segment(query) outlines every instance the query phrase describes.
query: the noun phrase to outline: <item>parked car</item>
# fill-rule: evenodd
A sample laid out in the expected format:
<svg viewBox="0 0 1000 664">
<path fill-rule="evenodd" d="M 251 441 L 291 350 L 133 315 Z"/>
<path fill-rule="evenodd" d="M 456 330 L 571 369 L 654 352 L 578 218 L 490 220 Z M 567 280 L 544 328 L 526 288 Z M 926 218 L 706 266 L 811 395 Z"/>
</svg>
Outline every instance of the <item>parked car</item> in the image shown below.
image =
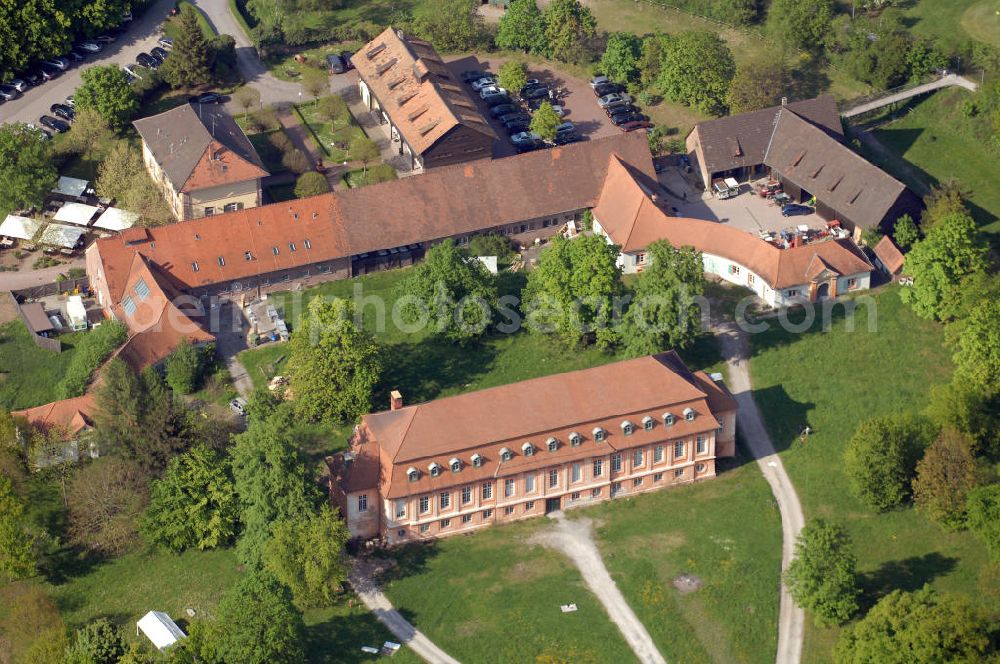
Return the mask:
<svg viewBox="0 0 1000 664">
<path fill-rule="evenodd" d="M 129 83 L 137 79 L 141 80 L 143 77 L 140 72 L 144 69 L 139 66 L 131 66 L 127 65 L 122 67 L 125 72 L 129 78 Z"/>
<path fill-rule="evenodd" d="M 782 216 L 786 217 L 793 216 L 798 216 L 812 214 L 814 211 L 812 207 L 804 205 L 791 203 L 792 204 L 786 204 L 782 209 Z"/>
<path fill-rule="evenodd" d="M 520 108 L 516 105 L 511 103 L 503 104 L 491 108 L 490 111 L 491 116 L 498 118 L 513 113 L 520 112 Z"/>
<path fill-rule="evenodd" d="M 468 70 L 461 72 L 460 77 L 463 83 L 470 84 L 481 79 L 490 77 L 490 73 L 480 70 Z"/>
<path fill-rule="evenodd" d="M 65 104 L 56 103 L 50 106 L 50 112 L 54 115 L 68 122 L 72 122 L 75 118 L 75 112 L 73 108 Z"/>
<path fill-rule="evenodd" d="M 22 78 L 29 87 L 39 85 L 43 83 L 47 80 L 39 70 L 31 70 L 22 74 Z"/>
<path fill-rule="evenodd" d="M 641 129 L 649 129 L 654 126 L 652 123 L 646 120 L 638 120 L 627 122 L 618 127 L 625 132 L 629 132 Z"/>
<path fill-rule="evenodd" d="M 584 138 L 574 131 L 564 132 L 557 134 L 553 142 L 554 145 L 564 145 L 582 141 Z"/>
<path fill-rule="evenodd" d="M 189 103 L 206 104 L 219 104 L 224 103 L 225 99 L 223 95 L 215 92 L 208 92 L 194 96 L 189 99 Z"/>
<path fill-rule="evenodd" d="M 246 416 L 248 403 L 247 400 L 241 397 L 238 397 L 231 400 L 229 404 L 231 411 L 240 416 Z"/>
<path fill-rule="evenodd" d="M 69 68 L 70 64 L 69 60 L 63 57 L 57 57 L 44 60 L 40 63 L 57 69 L 60 71 L 65 71 Z"/>
<path fill-rule="evenodd" d="M 615 102 L 603 107 L 607 117 L 624 112 L 639 112 L 639 108 L 630 103 L 624 102 Z"/>
<path fill-rule="evenodd" d="M 590 80 L 589 84 L 591 88 L 595 88 L 601 85 L 605 85 L 612 84 L 610 80 L 606 76 L 602 75 L 597 75 Z"/>
<path fill-rule="evenodd" d="M 506 113 L 498 118 L 501 123 L 506 124 L 523 121 L 524 122 L 530 122 L 532 116 L 520 109 L 516 109 L 515 111 Z"/>
<path fill-rule="evenodd" d="M 611 83 L 603 83 L 592 88 L 596 97 L 601 97 L 621 91 L 618 85 Z"/>
<path fill-rule="evenodd" d="M 140 65 L 151 69 L 155 69 L 159 66 L 159 62 L 146 52 L 141 52 L 135 56 L 135 62 Z"/>
<path fill-rule="evenodd" d="M 93 39 L 94 42 L 105 45 L 111 44 L 117 40 L 117 36 L 111 33 L 107 33 L 102 35 L 98 36 Z"/>
<path fill-rule="evenodd" d="M 133 16 L 132 12 L 127 12 L 123 14 L 121 21 L 123 23 L 128 23 L 132 21 L 133 20 Z"/>
<path fill-rule="evenodd" d="M 536 86 L 534 87 L 528 88 L 522 91 L 520 96 L 525 100 L 544 99 L 550 97 L 550 89 L 544 86 Z"/>
<path fill-rule="evenodd" d="M 65 56 L 70 62 L 74 63 L 78 63 L 84 61 L 86 57 L 86 53 L 76 50 L 70 50 Z"/>
<path fill-rule="evenodd" d="M 168 52 L 164 49 L 158 46 L 154 47 L 150 50 L 150 54 L 154 57 L 158 58 L 164 62 L 168 55 Z"/>
<path fill-rule="evenodd" d="M 32 123 L 27 123 L 26 126 L 28 130 L 36 134 L 44 140 L 49 140 L 52 138 L 51 133 L 37 126 Z"/>
<path fill-rule="evenodd" d="M 485 88 L 493 86 L 496 84 L 496 78 L 489 76 L 487 76 L 472 82 L 471 86 L 473 90 L 478 92 Z"/>
<path fill-rule="evenodd" d="M 10 81 L 6 84 L 16 89 L 17 91 L 22 93 L 25 92 L 29 89 L 30 85 L 28 82 L 22 79 L 18 78 Z"/>
<path fill-rule="evenodd" d="M 40 124 L 56 132 L 61 133 L 68 131 L 70 128 L 69 124 L 63 121 L 53 117 L 44 115 L 39 118 Z"/>
<path fill-rule="evenodd" d="M 79 42 L 73 44 L 73 48 L 83 52 L 93 54 L 101 52 L 103 49 L 103 44 L 90 40 Z"/>
<path fill-rule="evenodd" d="M 627 111 L 610 116 L 610 120 L 612 124 L 619 127 L 624 124 L 631 122 L 635 122 L 642 121 L 646 119 L 642 114 L 634 111 Z"/>
<path fill-rule="evenodd" d="M 511 142 L 515 144 L 532 142 L 537 141 L 542 141 L 541 136 L 533 132 L 527 131 L 529 132 L 522 132 L 515 134 L 510 137 Z"/>
<path fill-rule="evenodd" d="M 514 145 L 515 149 L 518 154 L 538 150 L 546 147 L 545 141 L 539 140 L 538 141 L 527 143 L 519 143 Z"/>
<path fill-rule="evenodd" d="M 484 98 L 487 107 L 492 108 L 496 106 L 505 104 L 512 103 L 512 99 L 506 94 L 496 94 Z"/>
<path fill-rule="evenodd" d="M 329 70 L 333 74 L 341 74 L 346 72 L 347 68 L 345 62 L 339 54 L 329 54 L 326 58 Z"/>
<path fill-rule="evenodd" d="M 347 70 L 354 69 L 354 66 L 352 62 L 352 58 L 355 53 L 354 51 L 344 51 L 339 54 L 344 63 Z"/>
<path fill-rule="evenodd" d="M 65 102 L 68 106 L 76 108 L 75 107 L 75 100 L 74 95 L 71 95 L 66 98 Z"/>
<path fill-rule="evenodd" d="M 508 135 L 511 136 L 524 133 L 530 131 L 530 121 L 518 120 L 504 125 L 505 130 Z"/>
<path fill-rule="evenodd" d="M 38 69 L 46 80 L 51 80 L 61 75 L 63 71 L 57 66 L 43 61 L 38 64 Z"/>
<path fill-rule="evenodd" d="M 168 37 L 162 37 L 157 40 L 157 44 L 162 47 L 167 49 L 171 49 L 173 45 L 173 39 Z"/>
<path fill-rule="evenodd" d="M 20 91 L 12 85 L 6 84 L 0 84 L 0 100 L 9 101 L 15 99 L 21 95 Z"/>
<path fill-rule="evenodd" d="M 598 99 L 598 103 L 602 108 L 617 102 L 630 103 L 632 98 L 627 95 L 619 93 L 612 93 L 607 95 L 603 96 Z"/>
</svg>

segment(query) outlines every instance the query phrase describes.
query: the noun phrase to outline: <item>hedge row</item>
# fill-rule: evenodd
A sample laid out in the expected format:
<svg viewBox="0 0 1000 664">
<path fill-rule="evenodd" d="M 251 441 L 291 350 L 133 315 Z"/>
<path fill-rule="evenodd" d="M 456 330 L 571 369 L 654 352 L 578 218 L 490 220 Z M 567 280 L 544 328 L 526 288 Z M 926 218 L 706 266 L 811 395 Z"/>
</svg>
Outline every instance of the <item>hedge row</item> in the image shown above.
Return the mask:
<svg viewBox="0 0 1000 664">
<path fill-rule="evenodd" d="M 92 374 L 127 338 L 127 329 L 120 321 L 106 321 L 98 327 L 85 334 L 75 348 L 75 353 L 59 386 L 60 398 L 65 399 L 83 395 Z"/>
</svg>

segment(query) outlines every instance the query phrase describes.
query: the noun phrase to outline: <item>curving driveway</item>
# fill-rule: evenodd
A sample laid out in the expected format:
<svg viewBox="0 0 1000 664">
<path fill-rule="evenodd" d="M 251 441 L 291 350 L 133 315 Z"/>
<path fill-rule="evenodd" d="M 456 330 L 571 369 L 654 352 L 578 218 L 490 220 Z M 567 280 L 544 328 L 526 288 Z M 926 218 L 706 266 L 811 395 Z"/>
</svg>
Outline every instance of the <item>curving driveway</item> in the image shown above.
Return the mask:
<svg viewBox="0 0 1000 664">
<path fill-rule="evenodd" d="M 782 571 L 786 570 L 794 555 L 794 541 L 804 525 L 803 512 L 795 490 L 770 439 L 753 397 L 749 368 L 749 346 L 746 334 L 735 322 L 727 321 L 714 327 L 726 365 L 728 377 L 727 385 L 738 402 L 738 425 L 753 457 L 757 462 L 778 503 L 783 531 Z M 778 643 L 776 657 L 777 664 L 798 664 L 801 658 L 804 630 L 804 611 L 794 603 L 786 586 L 782 583 L 780 595 Z"/>
</svg>

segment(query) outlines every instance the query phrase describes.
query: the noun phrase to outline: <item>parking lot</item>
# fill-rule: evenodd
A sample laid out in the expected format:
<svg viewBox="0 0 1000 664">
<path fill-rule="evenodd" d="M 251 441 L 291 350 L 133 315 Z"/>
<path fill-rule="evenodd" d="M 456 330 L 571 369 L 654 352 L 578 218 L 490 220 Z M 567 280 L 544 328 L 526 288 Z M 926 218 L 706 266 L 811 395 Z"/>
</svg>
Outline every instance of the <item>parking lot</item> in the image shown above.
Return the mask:
<svg viewBox="0 0 1000 664">
<path fill-rule="evenodd" d="M 557 71 L 529 67 L 527 71 L 528 78 L 536 78 L 551 89 L 561 91 L 557 102 L 564 108 L 564 120 L 573 122 L 578 133 L 586 140 L 610 135 L 620 132 L 609 120 L 602 109 L 598 105 L 597 100 L 587 81 L 576 78 Z M 494 145 L 494 157 L 501 157 L 515 154 L 516 150 L 509 140 L 503 125 L 491 116 L 488 108 L 475 92 L 468 88 L 484 118 L 488 121 L 500 139 Z M 458 81 L 462 71 L 479 69 L 496 74 L 505 60 L 469 56 L 451 60 L 446 63 Z"/>
</svg>

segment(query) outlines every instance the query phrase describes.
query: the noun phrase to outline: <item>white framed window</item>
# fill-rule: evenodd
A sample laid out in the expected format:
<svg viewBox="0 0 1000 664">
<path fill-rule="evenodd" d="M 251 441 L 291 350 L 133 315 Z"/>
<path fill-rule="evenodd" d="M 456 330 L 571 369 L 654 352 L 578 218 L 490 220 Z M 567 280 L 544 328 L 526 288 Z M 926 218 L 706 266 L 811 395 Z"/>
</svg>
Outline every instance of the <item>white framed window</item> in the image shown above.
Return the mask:
<svg viewBox="0 0 1000 664">
<path fill-rule="evenodd" d="M 672 413 L 668 412 L 663 414 L 664 425 L 669 427 L 673 425 L 676 421 L 675 417 Z"/>
<path fill-rule="evenodd" d="M 471 522 L 472 520 L 472 514 L 463 514 L 461 518 L 461 520 L 463 524 L 467 524 Z"/>
<path fill-rule="evenodd" d="M 419 527 L 419 532 L 422 534 L 426 534 L 429 530 L 429 524 L 421 524 Z"/>
<path fill-rule="evenodd" d="M 550 488 L 554 488 L 558 486 L 559 475 L 558 470 L 554 469 L 549 471 L 548 480 L 548 485 Z"/>
<path fill-rule="evenodd" d="M 122 300 L 122 307 L 125 312 L 128 316 L 133 316 L 137 308 L 134 301 L 131 297 L 126 295 Z"/>
<path fill-rule="evenodd" d="M 421 496 L 419 499 L 419 512 L 423 514 L 429 511 L 429 496 Z"/>
<path fill-rule="evenodd" d="M 516 490 L 516 480 L 512 478 L 506 478 L 504 484 L 504 497 L 514 497 Z"/>
<path fill-rule="evenodd" d="M 695 411 L 689 407 L 684 409 L 683 414 L 686 421 L 693 421 L 695 418 Z"/>
<path fill-rule="evenodd" d="M 662 481 L 663 477 L 663 473 L 655 473 L 653 477 L 653 482 L 658 482 Z"/>
<path fill-rule="evenodd" d="M 572 447 L 579 447 L 582 443 L 582 436 L 576 432 L 572 432 L 569 436 L 569 440 Z"/>
<path fill-rule="evenodd" d="M 507 448 L 505 447 L 500 449 L 500 458 L 502 462 L 506 462 L 510 461 L 512 457 L 512 452 Z"/>
<path fill-rule="evenodd" d="M 491 518 L 493 514 L 493 510 L 491 509 L 487 509 L 482 512 L 483 518 L 484 520 L 487 519 Z"/>
<path fill-rule="evenodd" d="M 593 474 L 594 478 L 603 476 L 603 459 L 598 458 L 593 460 Z"/>
<path fill-rule="evenodd" d="M 717 433 L 721 434 L 724 430 L 724 421 L 722 417 L 716 417 L 717 422 L 718 424 Z"/>
<path fill-rule="evenodd" d="M 642 424 L 645 431 L 649 431 L 653 429 L 654 425 L 654 419 L 649 416 L 645 416 L 642 420 Z"/>
<path fill-rule="evenodd" d="M 631 421 L 625 420 L 620 425 L 624 436 L 631 435 L 633 431 L 633 425 Z"/>
<path fill-rule="evenodd" d="M 512 515 L 514 512 L 514 507 L 512 506 L 506 506 L 504 509 L 504 513 L 507 517 L 508 516 Z"/>
<path fill-rule="evenodd" d="M 612 472 L 620 472 L 622 468 L 622 457 L 620 453 L 614 453 L 611 457 L 611 468 Z"/>
<path fill-rule="evenodd" d="M 654 463 L 658 463 L 663 461 L 665 449 L 663 445 L 657 445 L 654 449 Z"/>
<path fill-rule="evenodd" d="M 527 501 L 525 504 L 525 512 L 529 512 L 533 510 L 535 505 L 534 501 Z"/>
<path fill-rule="evenodd" d="M 525 476 L 525 493 L 531 494 L 535 491 L 535 474 L 529 474 Z"/>
<path fill-rule="evenodd" d="M 635 478 L 633 481 L 633 485 L 634 487 L 638 487 L 642 485 L 643 483 L 643 478 L 639 477 L 641 478 Z"/>
<path fill-rule="evenodd" d="M 484 482 L 481 487 L 481 495 L 483 500 L 491 499 L 493 494 L 493 486 L 492 482 Z"/>
<path fill-rule="evenodd" d="M 445 491 L 439 494 L 439 509 L 446 509 L 450 507 L 450 492 Z"/>
<path fill-rule="evenodd" d="M 576 501 L 580 500 L 581 495 L 580 492 L 572 492 L 570 498 L 570 500 L 575 502 Z"/>
<path fill-rule="evenodd" d="M 472 491 L 471 486 L 464 486 L 461 490 L 461 500 L 462 504 L 467 504 L 471 502 L 471 495 Z"/>
<path fill-rule="evenodd" d="M 680 468 L 679 468 L 674 471 L 674 477 L 676 478 L 680 478 L 684 476 L 685 470 L 686 469 Z"/>
<path fill-rule="evenodd" d="M 366 494 L 358 495 L 358 502 L 357 500 L 358 508 L 358 512 L 367 512 L 368 508 L 368 497 Z"/>
<path fill-rule="evenodd" d="M 606 433 L 604 429 L 600 427 L 595 427 L 592 433 L 596 442 L 603 442 L 605 439 Z"/>
<path fill-rule="evenodd" d="M 478 453 L 472 455 L 471 460 L 472 464 L 474 468 L 478 468 L 482 466 L 483 462 L 483 457 Z"/>
<path fill-rule="evenodd" d="M 407 501 L 404 499 L 396 499 L 395 504 L 395 518 L 400 519 L 405 518 L 406 514 Z"/>
<path fill-rule="evenodd" d="M 527 457 L 533 456 L 535 450 L 534 446 L 530 443 L 524 443 L 522 446 L 522 453 Z"/>
<path fill-rule="evenodd" d="M 574 463 L 572 466 L 572 482 L 580 482 L 582 479 L 582 463 Z"/>
<path fill-rule="evenodd" d="M 192 269 L 195 273 L 196 272 L 200 271 L 200 267 L 198 262 L 193 262 L 191 263 Z"/>
<path fill-rule="evenodd" d="M 410 482 L 416 482 L 419 478 L 419 472 L 415 467 L 410 467 L 407 471 L 407 477 Z"/>
<path fill-rule="evenodd" d="M 145 300 L 150 294 L 150 289 L 148 285 L 144 279 L 140 278 L 136 283 L 134 287 L 134 290 L 140 301 Z"/>
<path fill-rule="evenodd" d="M 594 498 L 599 498 L 601 494 L 601 489 L 599 488 L 593 488 L 591 491 L 591 497 Z"/>
<path fill-rule="evenodd" d="M 450 527 L 451 523 L 451 519 L 442 519 L 440 522 L 440 528 L 443 529 Z"/>
<path fill-rule="evenodd" d="M 441 466 L 436 463 L 432 463 L 428 465 L 428 470 L 431 477 L 438 477 L 441 472 Z"/>
<path fill-rule="evenodd" d="M 637 449 L 633 451 L 633 467 L 642 467 L 644 460 L 643 450 Z"/>
<path fill-rule="evenodd" d="M 707 451 L 707 441 L 704 435 L 698 435 L 696 440 L 696 444 L 697 454 L 705 454 Z"/>
<path fill-rule="evenodd" d="M 549 452 L 553 452 L 557 451 L 558 447 L 558 442 L 556 438 L 550 437 L 547 441 L 547 448 Z"/>
<path fill-rule="evenodd" d="M 681 458 L 685 456 L 685 443 L 682 441 L 678 441 L 674 443 L 674 458 Z"/>
<path fill-rule="evenodd" d="M 456 473 L 460 472 L 461 468 L 461 461 L 456 458 L 452 458 L 449 463 L 452 473 Z"/>
</svg>

